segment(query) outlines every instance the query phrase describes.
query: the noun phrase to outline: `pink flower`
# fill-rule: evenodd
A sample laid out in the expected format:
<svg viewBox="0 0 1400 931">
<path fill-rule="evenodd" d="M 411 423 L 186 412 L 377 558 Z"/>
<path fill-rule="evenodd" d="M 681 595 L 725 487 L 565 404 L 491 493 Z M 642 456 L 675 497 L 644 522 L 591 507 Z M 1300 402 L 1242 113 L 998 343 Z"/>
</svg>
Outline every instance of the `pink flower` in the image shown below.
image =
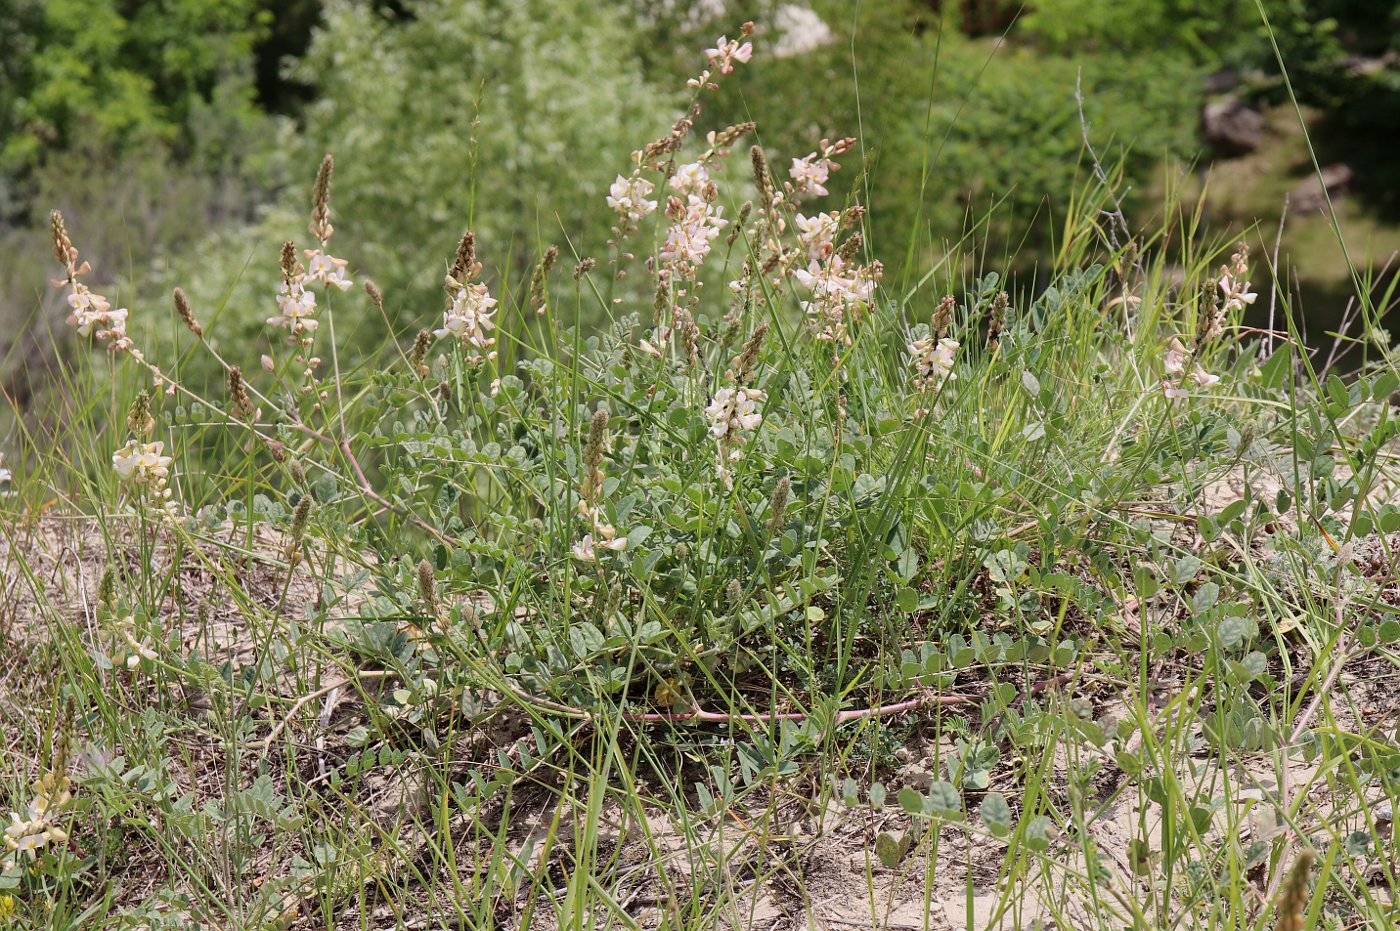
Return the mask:
<svg viewBox="0 0 1400 931">
<path fill-rule="evenodd" d="M 798 230 L 798 239 L 807 248 L 809 257 L 813 261 L 824 261 L 833 251 L 834 243 L 840 227 L 840 215 L 834 211 L 807 217 L 800 213 L 796 214 L 794 222 Z"/>
<path fill-rule="evenodd" d="M 697 162 L 678 166 L 669 183 L 671 189 L 683 195 L 701 195 L 710 181 L 707 170 L 703 164 Z"/>
<path fill-rule="evenodd" d="M 328 286 L 333 286 L 343 291 L 352 287 L 353 282 L 346 273 L 347 260 L 333 257 L 318 250 L 305 250 L 308 261 L 306 277 L 321 281 Z"/>
<path fill-rule="evenodd" d="M 829 179 L 831 171 L 835 166 L 833 162 L 816 154 L 812 153 L 802 159 L 793 159 L 789 173 L 798 192 L 821 196 L 826 196 L 829 192 L 825 186 Z"/>
<path fill-rule="evenodd" d="M 1197 366 L 1190 376 L 1200 388 L 1208 388 L 1212 387 L 1222 379 L 1219 375 L 1212 374 Z"/>
<path fill-rule="evenodd" d="M 1185 348 L 1178 339 L 1173 339 L 1170 347 L 1164 359 L 1164 371 L 1169 375 L 1179 375 L 1184 371 L 1187 354 Z"/>
<path fill-rule="evenodd" d="M 752 56 L 753 49 L 751 43 L 747 41 L 731 40 L 722 35 L 717 41 L 716 47 L 705 50 L 708 62 L 712 67 L 716 67 L 723 74 L 729 74 L 734 70 L 733 62 L 748 63 Z"/>
<path fill-rule="evenodd" d="M 678 198 L 672 198 L 668 210 L 674 221 L 668 231 L 659 253 L 662 260 L 672 265 L 681 265 L 695 268 L 702 264 L 710 251 L 712 242 L 727 223 L 719 215 L 723 209 L 693 195 L 683 205 Z"/>
</svg>

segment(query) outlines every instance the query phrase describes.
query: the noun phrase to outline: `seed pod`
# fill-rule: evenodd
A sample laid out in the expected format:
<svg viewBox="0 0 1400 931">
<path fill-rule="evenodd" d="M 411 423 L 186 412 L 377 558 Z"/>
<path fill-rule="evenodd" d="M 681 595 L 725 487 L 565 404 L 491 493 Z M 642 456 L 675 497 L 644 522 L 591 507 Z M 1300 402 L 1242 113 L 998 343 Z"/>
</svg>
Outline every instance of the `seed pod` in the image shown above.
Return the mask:
<svg viewBox="0 0 1400 931">
<path fill-rule="evenodd" d="M 936 308 L 932 318 L 932 326 L 937 338 L 944 338 L 951 328 L 956 301 L 953 295 L 949 294 L 944 297 Z"/>
<path fill-rule="evenodd" d="M 468 230 L 459 241 L 453 265 L 449 274 L 459 285 L 464 285 L 474 277 L 476 267 L 474 233 Z"/>
<path fill-rule="evenodd" d="M 137 394 L 130 408 L 127 420 L 128 427 L 132 433 L 144 441 L 154 432 L 155 422 L 150 412 L 151 396 L 148 391 L 143 390 Z"/>
</svg>

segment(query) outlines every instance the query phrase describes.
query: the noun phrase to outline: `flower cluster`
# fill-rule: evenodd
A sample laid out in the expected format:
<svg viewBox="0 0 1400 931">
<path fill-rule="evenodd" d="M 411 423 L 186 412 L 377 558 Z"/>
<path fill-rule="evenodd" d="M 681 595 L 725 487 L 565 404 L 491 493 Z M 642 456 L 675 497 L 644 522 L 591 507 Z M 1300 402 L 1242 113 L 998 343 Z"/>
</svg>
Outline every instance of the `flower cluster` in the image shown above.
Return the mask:
<svg viewBox="0 0 1400 931">
<path fill-rule="evenodd" d="M 440 338 L 448 335 L 458 337 L 465 344 L 481 350 L 489 350 L 495 343 L 495 339 L 487 336 L 488 332 L 496 327 L 493 319 L 497 302 L 489 293 L 487 286 L 481 282 L 457 285 L 444 314 L 443 326 L 433 332 Z"/>
<path fill-rule="evenodd" d="M 70 240 L 60 213 L 54 210 L 50 215 L 55 257 L 65 266 L 66 278 L 53 280 L 53 286 L 70 288 L 66 300 L 71 310 L 65 321 L 84 337 L 93 336 L 99 340 L 109 341 L 109 351 L 133 351 L 133 343 L 126 331 L 128 312 L 126 308 L 113 308 L 107 298 L 93 291 L 79 279 L 91 272 L 90 262 L 78 263 L 79 253 Z"/>
<path fill-rule="evenodd" d="M 1189 375 L 1186 374 L 1190 353 L 1179 339 L 1173 338 L 1163 362 L 1164 377 L 1162 382 L 1163 394 L 1170 400 L 1185 399 L 1189 395 L 1185 385 L 1187 378 L 1201 389 L 1209 389 L 1220 381 L 1220 376 L 1208 372 L 1199 365 L 1194 366 Z"/>
<path fill-rule="evenodd" d="M 859 315 L 872 299 L 876 285 L 882 274 L 882 266 L 878 261 L 864 266 L 853 264 L 839 253 L 830 254 L 826 262 L 812 261 L 806 269 L 795 269 L 792 274 L 797 282 L 812 292 L 812 300 L 802 302 L 802 307 L 820 340 L 850 343 L 848 325 L 851 320 Z"/>
<path fill-rule="evenodd" d="M 137 637 L 136 619 L 135 615 L 127 615 L 113 621 L 109 631 L 110 641 L 110 660 L 116 666 L 132 670 L 136 669 L 142 660 L 154 661 L 158 655 L 145 640 Z"/>
<path fill-rule="evenodd" d="M 1229 313 L 1242 311 L 1257 300 L 1258 294 L 1250 290 L 1251 284 L 1247 279 L 1248 271 L 1248 246 L 1242 242 L 1228 264 L 1221 266 L 1219 279 L 1216 283 L 1219 293 L 1219 301 L 1212 295 L 1204 311 L 1199 330 L 1199 339 L 1203 342 L 1218 338 L 1222 332 L 1224 320 Z"/>
<path fill-rule="evenodd" d="M 307 262 L 306 278 L 321 282 L 328 287 L 335 287 L 343 292 L 353 287 L 353 281 L 346 272 L 347 260 L 333 257 L 319 249 L 304 250 Z"/>
<path fill-rule="evenodd" d="M 51 767 L 33 785 L 34 796 L 28 804 L 24 813 L 12 812 L 3 836 L 3 845 L 6 857 L 0 864 L 0 870 L 9 870 L 15 866 L 15 855 L 23 853 L 35 858 L 42 848 L 50 844 L 60 844 L 67 840 L 68 834 L 58 823 L 59 814 L 72 798 L 72 781 L 67 774 L 72 751 L 71 724 L 71 702 L 65 720 L 55 737 Z"/>
<path fill-rule="evenodd" d="M 45 845 L 63 843 L 69 835 L 54 821 L 58 810 L 71 799 L 71 781 L 66 775 L 58 779 L 51 772 L 34 784 L 36 794 L 27 807 L 26 813 L 12 812 L 4 836 L 5 849 L 8 854 L 27 853 L 33 858 Z M 4 865 L 8 868 L 13 861 L 11 857 Z"/>
<path fill-rule="evenodd" d="M 619 535 L 615 528 L 604 519 L 600 503 L 604 480 L 602 469 L 603 456 L 608 444 L 607 427 L 609 418 L 606 409 L 598 409 L 591 420 L 588 440 L 584 452 L 584 469 L 580 484 L 579 513 L 591 523 L 591 529 L 571 549 L 572 557 L 583 562 L 597 562 L 602 549 L 617 552 L 625 550 L 628 544 L 627 536 Z"/>
<path fill-rule="evenodd" d="M 306 276 L 312 280 L 319 281 L 328 287 L 335 287 L 342 291 L 348 290 L 354 284 L 345 272 L 347 261 L 332 256 L 326 252 L 329 240 L 334 230 L 330 222 L 330 190 L 334 164 L 333 157 L 327 153 L 320 165 L 313 190 L 313 207 L 309 230 L 320 244 L 320 249 L 306 250 L 307 264 Z"/>
<path fill-rule="evenodd" d="M 1232 255 L 1230 264 L 1221 268 L 1221 277 L 1218 282 L 1223 299 L 1223 311 L 1227 313 L 1238 310 L 1243 310 L 1246 305 L 1253 304 L 1257 298 L 1257 293 L 1250 291 L 1250 282 L 1245 278 L 1248 274 L 1248 246 L 1241 242 L 1238 252 Z"/>
<path fill-rule="evenodd" d="M 669 187 L 683 197 L 703 197 L 710 183 L 708 170 L 702 161 L 677 166 L 669 181 Z"/>
<path fill-rule="evenodd" d="M 807 217 L 800 213 L 795 214 L 794 223 L 797 229 L 799 242 L 806 248 L 810 262 L 825 263 L 835 250 L 835 241 L 841 229 L 841 215 L 836 212 L 826 212 Z"/>
<path fill-rule="evenodd" d="M 826 196 L 829 192 L 826 186 L 833 171 L 839 170 L 839 165 L 833 160 L 854 147 L 856 139 L 848 137 L 832 142 L 827 139 L 822 139 L 818 150 L 800 159 L 794 158 L 789 170 L 794 194 L 808 194 L 814 196 Z"/>
<path fill-rule="evenodd" d="M 762 423 L 762 416 L 757 409 L 757 403 L 765 399 L 766 393 L 758 388 L 740 387 L 725 387 L 718 390 L 710 404 L 703 410 L 710 423 L 710 433 L 726 450 L 731 459 L 738 458 L 739 448 L 747 441 L 747 434 L 756 429 Z"/>
<path fill-rule="evenodd" d="M 706 49 L 705 52 L 709 66 L 717 69 L 722 74 L 733 73 L 735 62 L 747 63 L 751 60 L 753 49 L 751 42 L 738 39 L 732 40 L 722 34 L 716 42 L 716 47 Z M 752 24 L 745 24 L 742 36 L 747 37 L 752 31 Z"/>
<path fill-rule="evenodd" d="M 687 277 L 692 277 L 708 256 L 713 241 L 728 222 L 721 217 L 722 207 L 713 202 L 717 193 L 713 185 L 709 183 L 701 194 L 689 194 L 684 202 L 676 196 L 668 198 L 667 216 L 673 220 L 659 253 L 662 261 Z"/>
<path fill-rule="evenodd" d="M 626 223 L 633 224 L 639 222 L 656 210 L 658 201 L 646 199 L 654 190 L 653 184 L 634 173 L 631 177 L 618 176 L 611 186 L 606 202 L 608 206 L 617 212 Z"/>
<path fill-rule="evenodd" d="M 956 380 L 957 376 L 954 370 L 955 356 L 961 344 L 951 338 L 928 336 L 912 340 L 907 347 L 914 373 L 914 387 L 920 394 L 935 390 L 946 381 Z"/>
<path fill-rule="evenodd" d="M 483 267 L 475 259 L 474 235 L 468 232 L 459 245 L 457 259 L 451 271 L 445 276 L 444 284 L 447 300 L 442 326 L 433 332 L 439 338 L 451 336 L 459 339 L 463 347 L 469 350 L 469 360 L 474 364 L 496 359 L 496 339 L 488 335 L 495 327 L 494 315 L 497 302 L 490 294 L 486 284 L 474 281 Z"/>
<path fill-rule="evenodd" d="M 281 266 L 283 271 L 282 280 L 277 296 L 278 315 L 267 319 L 268 326 L 286 327 L 289 341 L 295 343 L 310 343 L 318 325 L 315 315 L 317 311 L 316 295 L 305 288 L 305 270 L 296 260 L 289 241 L 284 247 Z"/>
<path fill-rule="evenodd" d="M 121 481 L 141 489 L 163 506 L 168 507 L 171 491 L 167 486 L 172 457 L 163 455 L 164 442 L 146 442 L 134 439 L 115 452 L 112 458 L 113 467 Z"/>
</svg>

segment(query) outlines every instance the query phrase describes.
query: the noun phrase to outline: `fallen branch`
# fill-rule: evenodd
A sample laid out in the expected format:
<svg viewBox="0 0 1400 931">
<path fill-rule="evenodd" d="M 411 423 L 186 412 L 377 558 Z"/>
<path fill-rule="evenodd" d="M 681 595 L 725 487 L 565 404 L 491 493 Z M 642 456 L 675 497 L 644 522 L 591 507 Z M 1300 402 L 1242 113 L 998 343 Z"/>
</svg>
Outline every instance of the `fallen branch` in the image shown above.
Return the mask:
<svg viewBox="0 0 1400 931">
<path fill-rule="evenodd" d="M 624 713 L 619 716 L 623 720 L 642 723 L 758 723 L 762 724 L 806 721 L 813 717 L 811 713 L 799 712 L 756 714 L 737 714 L 707 711 L 697 706 L 689 712 Z M 963 694 L 941 695 L 928 691 L 916 697 L 885 705 L 841 711 L 834 716 L 836 724 L 909 712 L 925 707 L 952 707 L 973 704 L 984 696 Z M 511 692 L 520 700 L 539 708 L 575 718 L 591 721 L 596 717 L 594 713 L 530 695 L 511 687 Z M 1007 707 L 1016 708 L 1029 697 L 1071 680 L 1075 674 L 1067 672 L 1034 683 Z"/>
</svg>

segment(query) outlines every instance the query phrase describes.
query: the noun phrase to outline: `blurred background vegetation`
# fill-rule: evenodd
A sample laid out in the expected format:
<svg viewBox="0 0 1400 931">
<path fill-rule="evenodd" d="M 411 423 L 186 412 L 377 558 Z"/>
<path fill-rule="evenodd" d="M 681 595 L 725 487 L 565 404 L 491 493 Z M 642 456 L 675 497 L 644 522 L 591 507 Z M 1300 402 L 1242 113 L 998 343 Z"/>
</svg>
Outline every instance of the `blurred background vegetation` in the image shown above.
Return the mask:
<svg viewBox="0 0 1400 931">
<path fill-rule="evenodd" d="M 765 112 L 758 138 L 782 166 L 826 136 L 859 135 L 860 155 L 834 180 L 832 206 L 854 196 L 871 207 L 871 247 L 897 281 L 928 267 L 959 241 L 987 267 L 1034 275 L 1052 256 L 1066 212 L 1091 179 L 1085 137 L 1113 177 L 1135 229 L 1181 222 L 1166 210 L 1174 195 L 1193 208 L 1204 190 L 1201 236 L 1242 236 L 1269 254 L 1287 201 L 1280 272 L 1316 335 L 1336 325 L 1355 290 L 1324 206 L 1331 197 L 1353 259 L 1383 281 L 1400 240 L 1395 126 L 1400 125 L 1400 4 L 1391 0 L 906 0 L 457 0 L 0 0 L 0 386 L 23 406 L 41 389 L 55 353 L 79 352 L 63 332 L 46 229 L 48 210 L 57 207 L 111 297 L 132 308 L 132 329 L 145 344 L 180 339 L 167 299 L 171 286 L 185 286 L 215 341 L 246 357 L 276 337 L 262 327 L 274 300 L 278 241 L 304 238 L 310 181 L 324 151 L 336 154 L 336 251 L 389 296 L 387 320 L 350 294 L 336 316 L 342 342 L 378 346 L 388 330 L 409 335 L 438 316 L 441 274 L 462 229 L 475 228 L 492 286 L 511 293 L 547 243 L 559 243 L 567 260 L 605 254 L 609 219 L 602 195 L 633 149 L 665 132 L 685 101 L 684 82 L 703 62 L 701 49 L 748 18 L 758 23 L 756 64 L 735 74 L 704 117 L 703 131 Z M 1286 63 L 1322 173 L 1319 180 L 1273 46 Z"/>
</svg>

